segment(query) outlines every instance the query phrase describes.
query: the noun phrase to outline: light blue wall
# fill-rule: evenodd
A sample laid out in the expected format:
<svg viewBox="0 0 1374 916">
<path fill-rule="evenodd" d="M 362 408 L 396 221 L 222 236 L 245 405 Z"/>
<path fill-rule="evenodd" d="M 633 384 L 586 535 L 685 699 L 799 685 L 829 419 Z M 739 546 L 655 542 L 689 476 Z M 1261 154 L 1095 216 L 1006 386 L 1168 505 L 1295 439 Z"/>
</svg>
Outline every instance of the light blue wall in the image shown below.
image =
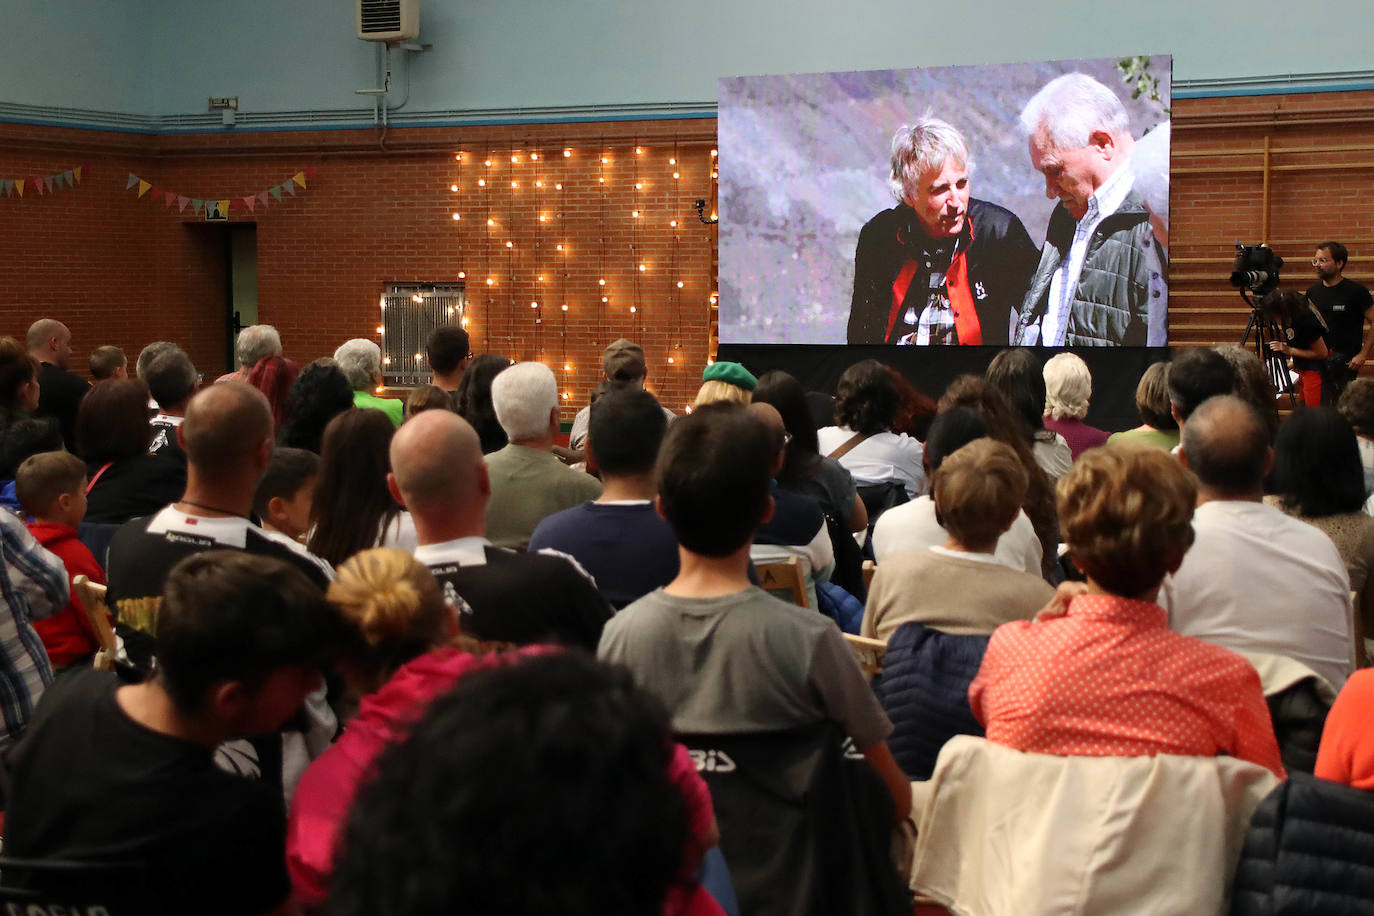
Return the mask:
<svg viewBox="0 0 1374 916">
<path fill-rule="evenodd" d="M 435 49 L 413 58 L 410 97 L 397 121 L 432 113 L 469 114 L 487 110 L 693 105 L 707 109 L 714 103 L 718 76 L 1173 52 L 1176 80 L 1213 92 L 1207 81 L 1291 74 L 1343 74 L 1347 83 L 1364 80 L 1357 72 L 1374 69 L 1374 36 L 1363 0 L 1317 0 L 1301 7 L 1254 0 L 1153 0 L 1145 2 L 978 0 L 937 10 L 902 0 L 422 0 L 422 39 Z M 0 103 L 127 112 L 156 117 L 204 114 L 209 95 L 238 95 L 243 115 L 371 108 L 353 89 L 376 85 L 374 47 L 353 37 L 353 0 L 11 0 L 0 35 Z M 404 62 L 397 61 L 392 105 L 404 95 Z"/>
</svg>

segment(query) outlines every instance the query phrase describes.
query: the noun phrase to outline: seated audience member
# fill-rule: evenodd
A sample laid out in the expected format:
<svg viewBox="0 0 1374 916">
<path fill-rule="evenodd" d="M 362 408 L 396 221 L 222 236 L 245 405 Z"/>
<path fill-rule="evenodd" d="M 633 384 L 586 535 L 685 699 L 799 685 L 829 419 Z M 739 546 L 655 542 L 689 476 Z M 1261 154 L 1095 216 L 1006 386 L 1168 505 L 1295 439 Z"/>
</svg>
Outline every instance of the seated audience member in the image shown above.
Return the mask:
<svg viewBox="0 0 1374 916">
<path fill-rule="evenodd" d="M 299 374 L 299 367 L 293 362 L 279 355 L 271 355 L 260 360 L 252 367 L 246 382 L 259 390 L 267 397 L 274 421 L 274 432 L 280 429 L 285 416 L 285 407 L 292 387 Z"/>
<path fill-rule="evenodd" d="M 283 446 L 305 449 L 318 455 L 321 451 L 324 429 L 335 416 L 353 407 L 353 392 L 341 371 L 335 365 L 321 365 L 316 361 L 303 369 L 291 387 L 283 411 L 283 421 L 278 431 L 277 440 Z"/>
<path fill-rule="evenodd" d="M 756 564 L 785 561 L 792 557 L 798 558 L 806 583 L 809 607 L 817 609 L 816 583 L 829 581 L 835 567 L 835 553 L 823 514 L 814 498 L 779 488 L 776 477 L 785 461 L 786 431 L 781 415 L 771 405 L 750 403 L 748 410 L 769 430 L 770 448 L 775 456 L 771 467 L 774 513 L 755 531 L 750 553 L 751 561 Z"/>
<path fill-rule="evenodd" d="M 1364 485 L 1366 498 L 1374 495 L 1374 379 L 1357 378 L 1348 385 L 1339 398 L 1337 408 L 1351 425 L 1356 433 L 1363 472 Z"/>
<path fill-rule="evenodd" d="M 64 450 L 60 424 L 53 418 L 29 418 L 19 420 L 7 427 L 0 428 L 0 510 L 7 510 L 21 517 L 23 513 L 16 495 L 14 478 L 18 467 L 28 457 L 43 452 Z"/>
<path fill-rule="evenodd" d="M 753 393 L 752 403 L 771 404 L 782 417 L 788 437 L 783 466 L 776 477 L 779 487 L 812 496 L 827 516 L 840 522 L 850 531 L 863 531 L 868 525 L 866 508 L 858 495 L 853 476 L 837 460 L 819 455 L 816 427 L 812 421 L 804 389 L 794 377 L 783 371 L 773 371 L 761 376 Z"/>
<path fill-rule="evenodd" d="M 159 667 L 154 680 L 122 687 L 114 674 L 85 669 L 57 681 L 45 697 L 23 742 L 4 760 L 9 783 L 5 827 L 5 854 L 31 859 L 74 859 L 93 864 L 142 861 L 150 890 L 168 911 L 234 915 L 276 912 L 287 903 L 290 887 L 284 864 L 284 813 L 281 795 L 268 787 L 222 772 L 214 763 L 215 748 L 228 739 L 278 730 L 321 681 L 320 666 L 327 660 L 337 626 L 320 590 L 301 573 L 280 561 L 232 552 L 212 552 L 182 560 L 167 577 L 161 609 Z"/>
<path fill-rule="evenodd" d="M 1059 484 L 1059 515 L 1073 560 L 1087 578 L 1087 592 L 1072 598 L 1063 617 L 1007 623 L 995 630 L 969 692 L 970 707 L 991 741 L 1030 753 L 1081 756 L 1228 755 L 1262 765 L 1283 779 L 1284 770 L 1257 672 L 1244 658 L 1221 647 L 1171 632 L 1166 612 L 1155 603 L 1161 580 L 1181 563 L 1193 537 L 1190 521 L 1198 492 L 1188 473 L 1170 457 L 1152 449 L 1097 449 L 1085 455 Z"/>
<path fill-rule="evenodd" d="M 465 912 L 528 916 L 708 912 L 665 905 L 707 804 L 700 786 L 695 804 L 683 805 L 681 755 L 675 755 L 661 707 L 619 673 L 568 652 L 474 673 L 431 704 L 407 737 L 379 755 L 373 780 L 363 787 L 349 817 L 333 879 L 328 912 L 336 916 L 418 916 L 448 910 L 456 900 Z"/>
<path fill-rule="evenodd" d="M 602 660 L 627 666 L 639 684 L 667 705 L 674 732 L 700 734 L 780 731 L 828 720 L 840 723 L 889 788 L 900 820 L 911 810 L 910 786 L 884 742 L 892 728 L 835 623 L 821 614 L 805 613 L 751 585 L 747 573 L 752 534 L 773 512 L 769 481 L 773 455 L 767 428 L 739 405 L 721 404 L 702 407 L 671 425 L 659 458 L 657 476 L 660 506 L 680 542 L 680 573 L 671 583 L 625 608 L 607 624 L 597 653 Z"/>
<path fill-rule="evenodd" d="M 1349 577 L 1339 552 L 1326 534 L 1263 503 L 1263 481 L 1274 459 L 1262 419 L 1248 403 L 1229 395 L 1207 400 L 1188 417 L 1183 429 L 1181 457 L 1199 481 L 1199 502 L 1192 521 L 1197 539 L 1177 572 L 1165 584 L 1163 596 L 1173 631 L 1235 650 L 1286 656 L 1304 665 L 1338 689 L 1348 675 L 1353 651 Z"/>
<path fill-rule="evenodd" d="M 611 611 L 590 579 L 565 556 L 538 552 L 520 553 L 495 547 L 485 536 L 491 487 L 477 434 L 460 416 L 444 411 L 427 411 L 406 422 L 391 441 L 388 485 L 394 497 L 411 511 L 420 544 L 414 555 L 436 575 L 446 599 L 459 609 L 462 632 L 480 640 L 524 645 L 540 641 L 594 648 Z"/>
<path fill-rule="evenodd" d="M 1167 377 L 1171 413 L 1180 431 L 1180 440 L 1187 421 L 1196 408 L 1211 397 L 1234 394 L 1236 387 L 1236 377 L 1227 360 L 1215 351 L 1207 348 L 1188 348 L 1173 356 L 1168 368 Z"/>
<path fill-rule="evenodd" d="M 39 380 L 40 366 L 37 360 L 27 353 L 19 342 L 9 337 L 0 337 L 0 432 L 18 420 L 34 417 L 41 394 Z"/>
<path fill-rule="evenodd" d="M 264 530 L 277 532 L 302 544 L 308 534 L 314 505 L 315 489 L 320 469 L 320 456 L 307 450 L 280 446 L 274 448 L 267 468 L 255 491 L 253 511 Z"/>
<path fill-rule="evenodd" d="M 887 510 L 875 525 L 872 538 L 875 560 L 881 564 L 887 557 L 906 551 L 922 551 L 946 544 L 949 534 L 938 516 L 933 498 L 928 494 Z M 953 407 L 938 414 L 930 429 L 923 453 L 926 474 L 929 479 L 939 470 L 945 458 L 964 446 L 988 435 L 987 425 L 976 411 L 967 407 Z M 993 554 L 998 563 L 1009 568 L 1041 576 L 1042 548 L 1034 527 L 1019 503 L 1018 511 L 1009 529 L 998 537 Z"/>
<path fill-rule="evenodd" d="M 135 377 L 146 382 L 144 376 L 148 367 L 156 357 L 170 349 L 180 349 L 176 343 L 169 341 L 154 341 L 146 345 L 140 350 L 135 362 Z M 155 410 L 157 405 L 154 401 L 150 406 Z"/>
<path fill-rule="evenodd" d="M 459 325 L 442 325 L 431 332 L 426 345 L 426 356 L 433 374 L 433 385 L 451 396 L 457 391 L 464 373 L 474 358 L 468 332 Z"/>
<path fill-rule="evenodd" d="M 1150 365 L 1142 375 L 1136 389 L 1135 402 L 1142 424 L 1134 429 L 1112 434 L 1108 440 L 1108 445 L 1129 444 L 1160 448 L 1170 452 L 1179 445 L 1178 423 L 1172 414 L 1168 380 L 1170 363 L 1161 361 Z"/>
<path fill-rule="evenodd" d="M 185 492 L 156 514 L 128 522 L 116 533 L 109 547 L 107 603 L 120 621 L 133 629 L 156 633 L 163 586 L 172 567 L 185 556 L 213 549 L 233 549 L 282 560 L 298 568 L 323 591 L 332 576 L 329 566 L 290 538 L 260 528 L 251 521 L 254 494 L 272 454 L 271 415 L 263 394 L 245 383 L 225 382 L 202 389 L 192 400 L 178 433 L 187 456 L 188 465 Z M 92 392 L 92 396 L 125 383 L 109 381 Z"/>
<path fill-rule="evenodd" d="M 287 863 L 297 902 L 312 907 L 324 904 L 338 837 L 357 789 L 377 755 L 400 739 L 426 706 L 467 674 L 496 665 L 504 658 L 471 639 L 460 636 L 454 609 L 445 602 L 436 580 L 426 567 L 404 552 L 380 547 L 356 554 L 340 566 L 326 596 L 348 635 L 337 664 L 359 709 L 338 741 L 307 768 L 292 799 L 287 836 Z"/>
<path fill-rule="evenodd" d="M 988 634 L 1004 622 L 1030 618 L 1053 598 L 1054 590 L 1040 577 L 1038 567 L 1033 573 L 1005 567 L 992 553 L 1017 519 L 1027 484 L 1027 475 L 1014 451 L 1004 444 L 983 437 L 961 447 L 943 461 L 932 477 L 932 497 L 937 518 L 949 535 L 944 543 L 924 550 L 899 552 L 885 557 L 872 580 L 860 635 L 887 641 L 901 624 L 914 621 L 952 635 Z"/>
<path fill-rule="evenodd" d="M 1109 433 L 1086 424 L 1083 419 L 1087 414 L 1092 393 L 1092 376 L 1085 362 L 1077 355 L 1070 353 L 1059 353 L 1046 362 L 1042 373 L 1046 390 L 1044 424 L 1045 428 L 1061 436 L 1067 441 L 1074 461 L 1086 450 L 1106 444 Z"/>
<path fill-rule="evenodd" d="M 1236 388 L 1234 394 L 1252 404 L 1265 420 L 1270 442 L 1274 441 L 1279 425 L 1280 419 L 1277 408 L 1277 397 L 1268 370 L 1253 350 L 1234 344 L 1225 344 L 1214 347 L 1215 351 L 1224 358 L 1233 370 Z"/>
<path fill-rule="evenodd" d="M 897 408 L 892 427 L 892 432 L 909 436 L 923 442 L 927 436 L 929 427 L 937 412 L 937 402 L 920 390 L 896 369 L 891 366 L 886 366 L 897 391 Z"/>
<path fill-rule="evenodd" d="M 1024 432 L 1024 425 L 1015 414 L 1004 396 L 983 377 L 970 374 L 957 377 L 946 389 L 939 401 L 939 411 L 943 413 L 955 407 L 967 407 L 977 412 L 985 424 L 988 436 L 1013 448 L 1028 474 L 1028 484 L 1023 509 L 1030 520 L 1041 546 L 1041 575 L 1052 584 L 1058 581 L 1058 559 L 1059 529 L 1053 484 L 1035 458 Z"/>
<path fill-rule="evenodd" d="M 72 333 L 63 323 L 55 319 L 45 318 L 34 322 L 28 330 L 26 343 L 29 354 L 41 364 L 38 380 L 41 389 L 35 417 L 56 417 L 62 428 L 64 440 L 69 448 L 75 443 L 75 425 L 79 404 L 92 386 L 68 369 L 71 352 Z"/>
<path fill-rule="evenodd" d="M 585 444 L 589 465 L 600 473 L 603 490 L 598 499 L 558 512 L 540 521 L 529 541 L 529 550 L 552 549 L 571 556 L 591 575 L 604 599 L 617 610 L 671 581 L 679 572 L 678 545 L 671 528 L 655 509 L 654 465 L 668 422 L 658 401 L 645 390 L 630 386 L 609 391 L 593 404 Z"/>
<path fill-rule="evenodd" d="M 184 462 L 173 455 L 148 453 L 154 434 L 147 415 L 148 389 L 141 380 L 107 380 L 83 398 L 77 417 L 77 453 L 86 463 L 89 475 L 86 522 L 117 524 L 155 512 L 180 497 L 186 481 Z"/>
<path fill-rule="evenodd" d="M 1314 776 L 1363 790 L 1374 791 L 1374 744 L 1369 727 L 1369 712 L 1374 706 L 1374 669 L 1354 672 L 1339 693 L 1327 716 L 1318 753 Z"/>
<path fill-rule="evenodd" d="M 128 378 L 127 357 L 121 348 L 111 345 L 103 345 L 92 350 L 88 358 L 88 368 L 93 381 L 98 382 L 113 378 Z"/>
<path fill-rule="evenodd" d="M 361 550 L 373 547 L 392 547 L 413 553 L 418 544 L 412 517 L 391 496 L 386 483 L 390 469 L 389 448 L 395 429 L 383 412 L 354 409 L 337 416 L 326 426 L 307 544 L 311 552 L 335 566 Z"/>
<path fill-rule="evenodd" d="M 406 420 L 423 410 L 440 409 L 451 410 L 453 405 L 451 393 L 435 385 L 419 385 L 413 389 L 405 404 L 405 414 Z"/>
<path fill-rule="evenodd" d="M 198 386 L 198 372 L 188 356 L 180 347 L 169 347 L 160 353 L 147 364 L 140 378 L 148 386 L 149 394 L 159 407 L 149 423 L 153 430 L 153 437 L 148 449 L 149 453 L 172 457 L 184 466 L 185 456 L 177 441 L 176 430 L 184 419 L 186 407 Z"/>
<path fill-rule="evenodd" d="M 239 366 L 235 371 L 220 376 L 215 382 L 235 381 L 248 382 L 249 373 L 259 361 L 270 356 L 279 356 L 284 352 L 279 333 L 272 325 L 259 324 L 246 327 L 240 330 L 235 341 L 235 353 Z"/>
<path fill-rule="evenodd" d="M 620 338 L 608 345 L 603 352 L 603 375 L 609 389 L 630 386 L 643 389 L 647 378 L 647 368 L 642 347 L 628 339 Z M 569 447 L 574 450 L 583 450 L 588 433 L 590 420 L 590 405 L 581 409 L 574 417 L 569 436 Z M 677 416 L 665 407 L 660 407 L 669 423 Z"/>
<path fill-rule="evenodd" d="M 25 459 L 16 476 L 16 489 L 20 503 L 34 520 L 27 525 L 38 543 L 62 560 L 70 583 L 77 575 L 85 575 L 94 583 L 105 584 L 105 573 L 89 549 L 79 540 L 76 528 L 84 518 L 86 502 L 86 468 L 79 458 L 64 451 L 50 451 Z M 53 669 L 60 669 L 91 661 L 98 647 L 98 640 L 73 590 L 71 601 L 58 614 L 33 622 L 34 629 L 42 640 Z"/>
<path fill-rule="evenodd" d="M 403 419 L 403 402 L 397 399 L 377 397 L 373 390 L 381 388 L 384 384 L 381 372 L 381 349 L 375 342 L 364 338 L 354 338 L 341 345 L 332 355 L 339 369 L 344 375 L 353 391 L 354 407 L 379 410 L 388 416 L 394 426 L 399 426 Z"/>
<path fill-rule="evenodd" d="M 1015 414 L 1022 422 L 1022 433 L 1027 437 L 1036 460 L 1052 482 L 1057 481 L 1072 465 L 1073 455 L 1068 443 L 1057 433 L 1045 427 L 1044 418 L 1046 411 L 1046 384 L 1042 365 L 1028 348 L 1003 349 L 991 362 L 985 374 L 986 380 L 1004 396 Z"/>
<path fill-rule="evenodd" d="M 835 404 L 834 425 L 820 429 L 817 434 L 819 451 L 839 461 L 851 474 L 859 487 L 898 482 L 909 499 L 925 492 L 926 482 L 922 465 L 922 443 L 908 436 L 891 432 L 898 406 L 897 391 L 887 367 L 875 360 L 864 360 L 848 368 L 839 380 Z"/>
<path fill-rule="evenodd" d="M 738 363 L 725 361 L 716 361 L 708 365 L 702 374 L 703 381 L 694 400 L 693 408 L 712 403 L 723 401 L 749 404 L 758 380 L 745 367 Z"/>
<path fill-rule="evenodd" d="M 487 458 L 492 493 L 487 510 L 487 535 L 496 546 L 524 550 L 537 524 L 554 513 L 599 497 L 603 486 L 591 475 L 565 466 L 552 452 L 559 429 L 557 381 L 548 367 L 536 362 L 519 363 L 498 375 L 492 384 L 491 397 L 499 422 L 509 438 L 508 444 Z"/>
<path fill-rule="evenodd" d="M 4 698 L 0 705 L 0 720 L 4 724 L 0 736 L 0 753 L 4 752 L 19 738 L 52 676 L 50 661 L 32 624 L 60 612 L 70 602 L 69 581 L 62 561 L 40 545 L 21 520 L 6 511 L 0 511 L 0 685 Z"/>
<path fill-rule="evenodd" d="M 1276 495 L 1265 497 L 1265 502 L 1277 506 L 1290 515 L 1321 530 L 1333 541 L 1346 567 L 1363 633 L 1374 633 L 1374 541 L 1374 520 L 1362 510 L 1365 499 L 1363 473 L 1355 435 L 1349 424 L 1335 409 L 1318 407 L 1296 411 L 1279 427 L 1271 481 Z M 1357 645 L 1357 668 L 1365 665 L 1364 645 Z"/>
<path fill-rule="evenodd" d="M 495 378 L 513 364 L 508 358 L 493 354 L 484 354 L 475 358 L 466 371 L 455 395 L 456 412 L 468 422 L 479 435 L 483 454 L 491 454 L 501 449 L 508 443 L 508 439 L 498 419 L 492 403 L 491 388 Z"/>
</svg>

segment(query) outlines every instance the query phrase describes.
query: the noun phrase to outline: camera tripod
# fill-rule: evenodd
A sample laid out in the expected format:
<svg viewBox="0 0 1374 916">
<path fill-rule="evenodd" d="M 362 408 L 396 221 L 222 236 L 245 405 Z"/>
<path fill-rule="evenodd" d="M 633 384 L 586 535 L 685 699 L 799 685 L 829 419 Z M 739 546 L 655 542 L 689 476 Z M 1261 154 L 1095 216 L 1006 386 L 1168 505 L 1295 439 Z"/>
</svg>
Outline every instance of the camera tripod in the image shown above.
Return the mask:
<svg viewBox="0 0 1374 916">
<path fill-rule="evenodd" d="M 1285 336 L 1281 328 L 1263 313 L 1247 290 L 1243 288 L 1239 291 L 1242 298 L 1250 307 L 1250 316 L 1240 342 L 1241 347 L 1245 348 L 1254 332 L 1256 353 L 1266 370 L 1277 395 L 1287 394 L 1291 407 L 1296 407 L 1298 402 L 1291 373 L 1288 367 L 1287 357 L 1270 349 L 1268 345 L 1273 340 L 1285 341 Z"/>
</svg>

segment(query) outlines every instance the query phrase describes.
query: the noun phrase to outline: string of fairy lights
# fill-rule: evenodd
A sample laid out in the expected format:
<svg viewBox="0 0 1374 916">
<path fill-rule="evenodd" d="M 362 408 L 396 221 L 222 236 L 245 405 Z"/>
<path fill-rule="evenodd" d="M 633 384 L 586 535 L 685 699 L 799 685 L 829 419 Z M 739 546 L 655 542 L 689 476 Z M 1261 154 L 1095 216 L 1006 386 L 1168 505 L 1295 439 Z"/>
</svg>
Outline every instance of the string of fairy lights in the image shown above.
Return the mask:
<svg viewBox="0 0 1374 916">
<path fill-rule="evenodd" d="M 580 382 L 590 388 L 600 377 L 600 365 L 586 366 L 580 376 L 569 355 L 570 326 L 593 324 L 600 346 L 616 335 L 639 340 L 649 331 L 648 312 L 658 312 L 653 327 L 666 329 L 665 360 L 670 370 L 682 367 L 687 360 L 681 335 L 684 297 L 690 303 L 696 286 L 709 309 L 718 299 L 713 276 L 699 276 L 699 261 L 684 256 L 683 245 L 695 240 L 685 231 L 698 221 L 690 202 L 701 197 L 714 200 L 718 151 L 689 150 L 685 157 L 676 139 L 669 148 L 651 149 L 634 137 L 626 147 L 602 139 L 592 148 L 510 140 L 479 151 L 457 150 L 451 159 L 452 173 L 444 183 L 454 201 L 449 209 L 461 281 L 471 275 L 462 321 L 473 337 L 475 349 L 542 361 L 558 373 L 562 398 L 568 400 Z M 559 319 L 556 328 L 545 321 L 551 313 Z M 595 230 L 596 248 L 589 248 Z"/>
</svg>

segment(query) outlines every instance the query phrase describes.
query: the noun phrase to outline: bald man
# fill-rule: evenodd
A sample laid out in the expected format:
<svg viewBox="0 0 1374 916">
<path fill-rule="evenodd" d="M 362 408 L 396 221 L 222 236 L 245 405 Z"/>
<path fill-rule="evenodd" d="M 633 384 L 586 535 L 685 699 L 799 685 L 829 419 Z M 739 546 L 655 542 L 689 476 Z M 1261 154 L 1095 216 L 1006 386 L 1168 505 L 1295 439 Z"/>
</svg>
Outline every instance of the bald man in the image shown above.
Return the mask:
<svg viewBox="0 0 1374 916">
<path fill-rule="evenodd" d="M 235 549 L 282 559 L 304 572 L 318 587 L 326 588 L 333 575 L 329 565 L 286 536 L 259 527 L 251 518 L 254 493 L 265 470 L 273 447 L 273 421 L 268 403 L 262 392 L 242 382 L 226 382 L 200 391 L 189 403 L 176 437 L 187 455 L 187 483 L 182 499 L 150 517 L 135 519 L 122 526 L 111 542 L 107 561 L 108 583 L 107 602 L 122 621 L 151 633 L 163 586 L 170 569 L 183 557 L 209 549 Z"/>
<path fill-rule="evenodd" d="M 65 444 L 70 451 L 75 449 L 75 419 L 81 401 L 91 387 L 89 383 L 68 370 L 71 353 L 72 335 L 68 328 L 58 320 L 45 318 L 34 321 L 26 334 L 26 346 L 29 352 L 40 364 L 40 391 L 37 417 L 55 417 L 60 423 Z"/>
<path fill-rule="evenodd" d="M 462 633 L 482 640 L 517 644 L 556 643 L 594 650 L 611 611 L 588 576 L 568 556 L 550 551 L 520 553 L 496 547 L 486 538 L 486 509 L 491 496 L 491 483 L 477 434 L 465 420 L 448 411 L 425 411 L 404 422 L 391 441 L 388 486 L 394 498 L 410 511 L 420 544 L 414 556 L 432 570 L 445 595 L 460 612 Z"/>
<path fill-rule="evenodd" d="M 1195 539 L 1178 572 L 1166 581 L 1159 600 L 1169 611 L 1172 630 L 1242 652 L 1286 656 L 1304 664 L 1339 689 L 1351 670 L 1353 646 L 1349 581 L 1345 563 L 1327 534 L 1262 502 L 1264 481 L 1273 459 L 1265 423 L 1253 406 L 1238 397 L 1226 395 L 1209 398 L 1193 411 L 1183 431 L 1181 458 L 1199 479 L 1199 504 L 1193 519 Z"/>
<path fill-rule="evenodd" d="M 835 566 L 835 554 L 823 513 L 815 499 L 807 495 L 780 487 L 775 479 L 785 463 L 787 435 L 782 415 L 770 404 L 760 402 L 749 404 L 748 411 L 763 421 L 769 432 L 774 455 L 771 486 L 775 509 L 772 517 L 758 528 L 750 552 L 751 561 L 755 564 L 774 562 L 795 556 L 800 560 L 806 580 L 809 601 L 812 608 L 818 607 L 815 588 L 816 581 L 829 581 Z"/>
</svg>

